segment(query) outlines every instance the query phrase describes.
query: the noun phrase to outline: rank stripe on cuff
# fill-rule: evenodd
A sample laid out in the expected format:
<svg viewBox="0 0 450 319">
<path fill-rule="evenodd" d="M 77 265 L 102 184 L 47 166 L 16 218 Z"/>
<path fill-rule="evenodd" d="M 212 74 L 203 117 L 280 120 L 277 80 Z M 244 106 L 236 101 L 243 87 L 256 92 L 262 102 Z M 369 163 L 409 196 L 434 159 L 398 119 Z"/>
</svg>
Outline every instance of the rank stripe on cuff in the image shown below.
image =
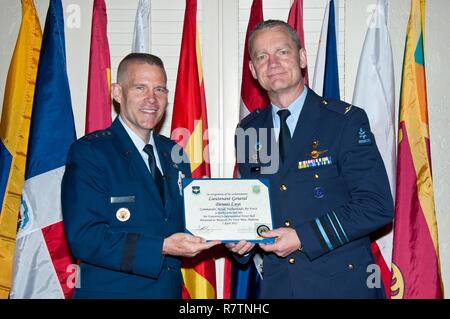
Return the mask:
<svg viewBox="0 0 450 319">
<path fill-rule="evenodd" d="M 317 217 L 315 220 L 315 223 L 323 239 L 327 246 L 327 247 L 330 251 L 333 250 L 333 247 L 322 225 L 319 219 Z"/>
<path fill-rule="evenodd" d="M 333 210 L 331 215 L 329 214 L 330 217 L 334 220 L 335 220 L 338 225 L 338 230 L 342 232 L 341 233 L 343 236 L 346 244 L 347 242 L 348 244 L 349 240 L 343 228 L 337 217 L 336 213 Z"/>
<path fill-rule="evenodd" d="M 331 251 L 349 242 L 347 235 L 345 232 L 334 211 L 317 218 L 310 222 L 310 225 L 315 233 L 319 240 L 320 245 L 324 252 Z"/>
<path fill-rule="evenodd" d="M 328 237 L 333 249 L 334 249 L 340 246 L 339 240 L 337 235 L 334 231 L 333 228 L 328 219 L 328 213 L 327 215 L 321 216 L 319 219 L 327 237 Z"/>
<path fill-rule="evenodd" d="M 327 217 L 333 229 L 334 233 L 335 233 L 338 240 L 341 246 L 342 245 L 344 244 L 344 243 L 339 235 L 339 234 L 332 221 L 330 216 L 329 215 L 328 213 L 327 216 Z"/>
<path fill-rule="evenodd" d="M 320 246 L 323 252 L 327 252 L 328 250 L 327 246 L 319 230 L 319 229 L 315 223 L 315 221 L 314 220 L 309 222 L 309 225 L 315 235 L 318 239 Z"/>
<path fill-rule="evenodd" d="M 133 269 L 133 265 L 136 249 L 137 243 L 140 236 L 139 234 L 135 233 L 128 233 L 126 237 L 124 247 L 124 251 L 121 262 L 120 269 L 125 272 L 131 273 Z"/>
</svg>

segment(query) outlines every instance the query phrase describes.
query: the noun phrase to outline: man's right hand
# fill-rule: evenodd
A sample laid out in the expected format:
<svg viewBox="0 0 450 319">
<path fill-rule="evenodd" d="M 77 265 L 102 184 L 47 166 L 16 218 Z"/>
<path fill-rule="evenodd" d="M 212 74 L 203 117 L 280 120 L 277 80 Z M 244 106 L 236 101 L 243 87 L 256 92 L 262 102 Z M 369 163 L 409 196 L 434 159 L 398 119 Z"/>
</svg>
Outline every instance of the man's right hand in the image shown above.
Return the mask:
<svg viewBox="0 0 450 319">
<path fill-rule="evenodd" d="M 211 241 L 207 242 L 204 238 L 199 237 L 184 233 L 176 233 L 164 239 L 162 253 L 165 255 L 179 256 L 186 257 L 193 257 L 200 253 L 201 251 L 206 250 L 222 242 L 218 241 Z"/>
<path fill-rule="evenodd" d="M 241 255 L 243 255 L 247 253 L 254 248 L 255 244 L 248 242 L 244 240 L 242 240 L 237 243 L 228 243 L 224 245 L 232 252 Z"/>
</svg>

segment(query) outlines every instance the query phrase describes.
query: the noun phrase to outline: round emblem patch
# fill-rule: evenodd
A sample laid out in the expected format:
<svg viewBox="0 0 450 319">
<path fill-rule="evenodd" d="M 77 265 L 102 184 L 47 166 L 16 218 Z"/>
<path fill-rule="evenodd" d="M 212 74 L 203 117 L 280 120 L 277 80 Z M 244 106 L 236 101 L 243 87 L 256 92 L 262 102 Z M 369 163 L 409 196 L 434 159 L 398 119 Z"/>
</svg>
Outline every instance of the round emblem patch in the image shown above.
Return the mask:
<svg viewBox="0 0 450 319">
<path fill-rule="evenodd" d="M 116 213 L 116 217 L 119 221 L 124 222 L 126 222 L 131 216 L 131 215 L 130 211 L 126 208 L 119 208 Z"/>
<path fill-rule="evenodd" d="M 270 230 L 270 228 L 266 225 L 260 225 L 258 226 L 256 231 L 259 236 L 262 236 L 262 232 L 263 233 Z"/>
</svg>

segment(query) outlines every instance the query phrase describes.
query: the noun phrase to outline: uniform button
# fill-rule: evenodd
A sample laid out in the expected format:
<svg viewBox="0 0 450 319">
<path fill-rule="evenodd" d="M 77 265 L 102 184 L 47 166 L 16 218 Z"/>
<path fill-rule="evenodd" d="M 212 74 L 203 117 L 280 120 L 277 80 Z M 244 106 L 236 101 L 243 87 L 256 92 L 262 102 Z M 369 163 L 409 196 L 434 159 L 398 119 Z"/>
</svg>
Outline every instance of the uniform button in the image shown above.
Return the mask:
<svg viewBox="0 0 450 319">
<path fill-rule="evenodd" d="M 285 220 L 284 224 L 286 227 L 290 227 L 291 223 L 289 220 Z"/>
<path fill-rule="evenodd" d="M 354 265 L 352 264 L 348 264 L 348 268 L 349 270 L 353 270 L 354 269 Z"/>
<path fill-rule="evenodd" d="M 318 173 L 314 173 L 314 177 L 315 179 L 319 179 L 319 177 L 320 177 Z"/>
<path fill-rule="evenodd" d="M 280 189 L 282 191 L 286 191 L 288 188 L 289 187 L 285 184 L 281 184 Z"/>
<path fill-rule="evenodd" d="M 169 266 L 167 266 L 167 271 L 171 271 L 173 269 Z"/>
<path fill-rule="evenodd" d="M 164 218 L 164 220 L 167 224 L 168 221 L 168 218 Z"/>
<path fill-rule="evenodd" d="M 296 262 L 295 258 L 292 257 L 291 259 L 290 257 L 288 262 L 291 264 L 295 264 L 295 260 Z"/>
</svg>

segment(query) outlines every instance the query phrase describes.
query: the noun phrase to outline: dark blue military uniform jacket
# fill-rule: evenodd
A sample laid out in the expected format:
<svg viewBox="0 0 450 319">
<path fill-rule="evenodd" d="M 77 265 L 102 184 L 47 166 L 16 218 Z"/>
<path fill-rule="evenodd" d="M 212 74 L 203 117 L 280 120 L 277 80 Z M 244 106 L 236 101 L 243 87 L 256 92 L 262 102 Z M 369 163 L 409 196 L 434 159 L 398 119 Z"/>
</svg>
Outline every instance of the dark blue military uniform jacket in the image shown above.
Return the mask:
<svg viewBox="0 0 450 319">
<path fill-rule="evenodd" d="M 284 258 L 279 257 L 272 253 L 264 255 L 261 298 L 384 298 L 383 285 L 378 289 L 372 287 L 377 281 L 372 278 L 373 272 L 368 266 L 375 263 L 371 252 L 369 234 L 391 221 L 393 217 L 393 202 L 386 172 L 366 115 L 362 109 L 339 101 L 325 100 L 309 90 L 294 133 L 287 160 L 275 171 L 267 159 L 271 153 L 275 159 L 278 149 L 272 150 L 275 139 L 274 134 L 258 134 L 257 142 L 252 142 L 250 137 L 244 145 L 237 135 L 237 154 L 241 178 L 269 178 L 271 186 L 270 190 L 275 228 L 290 227 L 295 229 L 304 248 Z M 253 128 L 273 128 L 271 106 L 255 111 L 241 121 L 239 129 L 247 133 Z"/>
<path fill-rule="evenodd" d="M 179 258 L 162 255 L 163 239 L 174 233 L 183 231 L 182 200 L 180 190 L 181 178 L 190 176 L 188 164 L 176 164 L 171 159 L 171 154 L 174 143 L 166 137 L 154 134 L 154 139 L 165 177 L 165 202 L 163 203 L 146 164 L 118 119 L 116 119 L 110 128 L 87 135 L 74 143 L 70 149 L 62 185 L 62 203 L 66 234 L 73 256 L 80 260 L 81 273 L 74 298 L 181 298 L 182 280 Z"/>
</svg>

